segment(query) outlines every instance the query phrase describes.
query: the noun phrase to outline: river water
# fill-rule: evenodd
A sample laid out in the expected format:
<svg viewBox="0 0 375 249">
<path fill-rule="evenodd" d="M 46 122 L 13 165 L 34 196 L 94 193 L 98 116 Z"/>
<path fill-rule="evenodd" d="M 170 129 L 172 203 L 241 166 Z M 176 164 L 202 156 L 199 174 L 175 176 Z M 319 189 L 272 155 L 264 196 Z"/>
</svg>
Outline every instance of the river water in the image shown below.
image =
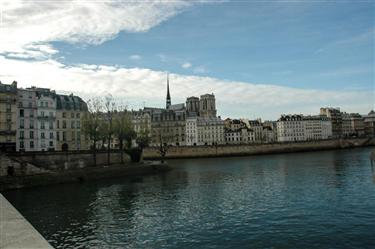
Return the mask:
<svg viewBox="0 0 375 249">
<path fill-rule="evenodd" d="M 5 192 L 4 194 L 11 202 L 37 229 L 56 248 L 320 248 L 375 248 L 375 178 L 369 159 L 370 147 L 361 149 L 255 156 L 247 157 L 174 160 L 167 161 L 175 170 L 162 175 L 139 177 L 128 179 L 121 178 L 76 184 L 68 184 Z"/>
</svg>

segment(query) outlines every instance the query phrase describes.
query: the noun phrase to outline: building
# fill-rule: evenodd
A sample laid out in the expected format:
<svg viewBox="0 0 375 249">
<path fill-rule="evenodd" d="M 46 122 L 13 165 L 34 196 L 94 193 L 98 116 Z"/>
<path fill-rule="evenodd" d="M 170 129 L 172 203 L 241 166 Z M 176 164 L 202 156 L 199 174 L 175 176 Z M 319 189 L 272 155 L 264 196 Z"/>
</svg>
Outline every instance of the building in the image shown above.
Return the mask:
<svg viewBox="0 0 375 249">
<path fill-rule="evenodd" d="M 81 118 L 83 118 L 88 109 L 87 104 L 79 97 L 71 94 L 69 95 L 56 95 L 56 150 L 61 151 L 66 151 L 68 150 L 72 151 L 89 149 L 89 143 L 86 139 L 85 135 L 81 131 Z"/>
<path fill-rule="evenodd" d="M 277 141 L 277 122 L 273 121 L 266 121 L 262 123 L 263 128 L 262 135 L 263 136 L 262 141 L 265 143 L 273 143 Z"/>
<path fill-rule="evenodd" d="M 45 88 L 36 88 L 34 87 L 29 90 L 35 91 L 36 97 L 37 114 L 36 119 L 36 137 L 37 135 L 36 151 L 51 151 L 56 150 L 56 100 L 57 96 L 55 92 Z"/>
<path fill-rule="evenodd" d="M 17 94 L 17 101 L 18 103 L 17 108 L 18 112 L 17 119 L 17 128 L 16 151 L 37 151 L 39 142 L 37 122 L 37 98 L 36 91 L 32 89 L 18 89 Z"/>
<path fill-rule="evenodd" d="M 200 96 L 199 105 L 199 116 L 206 118 L 216 117 L 217 112 L 216 109 L 215 97 L 214 94 L 205 94 Z"/>
<path fill-rule="evenodd" d="M 342 114 L 340 110 L 340 108 L 336 108 L 327 107 L 323 108 L 320 108 L 320 115 L 326 116 L 327 117 L 331 119 L 332 125 L 332 135 L 334 138 L 338 138 L 342 136 L 342 132 L 343 126 L 342 122 L 343 122 L 342 118 Z"/>
<path fill-rule="evenodd" d="M 151 146 L 160 146 L 160 144 L 175 146 L 185 145 L 186 118 L 185 111 L 185 107 L 179 110 L 154 109 L 151 113 Z"/>
<path fill-rule="evenodd" d="M 327 117 L 322 115 L 319 115 L 315 116 L 304 116 L 303 118 L 305 125 L 305 139 L 306 141 L 328 139 L 332 137 L 332 124 L 331 120 Z"/>
<path fill-rule="evenodd" d="M 17 112 L 17 107 L 16 103 L 17 99 L 17 82 L 14 81 L 12 84 L 8 85 L 0 82 L 0 151 L 15 151 L 16 149 Z"/>
<path fill-rule="evenodd" d="M 224 122 L 225 126 L 225 142 L 228 144 L 248 144 L 257 142 L 255 137 L 256 135 L 254 129 L 250 128 L 250 126 L 248 120 L 244 119 L 231 119 L 227 118 Z"/>
<path fill-rule="evenodd" d="M 305 123 L 302 115 L 282 115 L 278 121 L 277 122 L 277 141 L 280 142 L 287 142 L 304 141 L 305 139 Z"/>
<path fill-rule="evenodd" d="M 372 109 L 364 118 L 364 132 L 367 137 L 375 137 L 375 113 Z"/>
<path fill-rule="evenodd" d="M 342 113 L 342 136 L 345 137 L 351 137 L 355 136 L 356 137 L 360 137 L 365 136 L 365 128 L 364 117 L 357 113 Z"/>
<path fill-rule="evenodd" d="M 193 117 L 188 117 L 186 120 L 186 146 L 205 145 L 216 145 L 225 143 L 224 130 L 224 121 L 219 117 L 202 117 L 197 116 Z"/>
</svg>

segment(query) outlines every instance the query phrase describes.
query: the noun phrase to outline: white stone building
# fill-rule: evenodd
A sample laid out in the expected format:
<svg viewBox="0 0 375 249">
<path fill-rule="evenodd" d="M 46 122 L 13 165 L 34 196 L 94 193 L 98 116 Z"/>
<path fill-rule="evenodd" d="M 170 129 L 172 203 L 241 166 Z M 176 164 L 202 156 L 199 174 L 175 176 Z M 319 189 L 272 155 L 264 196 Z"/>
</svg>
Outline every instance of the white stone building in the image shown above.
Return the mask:
<svg viewBox="0 0 375 249">
<path fill-rule="evenodd" d="M 17 89 L 17 124 L 16 147 L 16 151 L 36 151 L 39 139 L 37 133 L 38 129 L 37 122 L 37 115 L 36 92 L 31 89 Z"/>
<path fill-rule="evenodd" d="M 277 122 L 277 138 L 278 142 L 287 142 L 304 141 L 305 139 L 305 123 L 302 115 L 282 115 L 278 121 Z"/>
<path fill-rule="evenodd" d="M 48 89 L 37 88 L 36 93 L 37 115 L 36 123 L 38 140 L 36 146 L 36 150 L 39 151 L 56 150 L 56 96 L 55 92 Z"/>
<path fill-rule="evenodd" d="M 224 132 L 224 121 L 219 117 L 188 117 L 186 120 L 186 146 L 203 145 L 210 145 L 223 144 L 225 143 Z"/>
<path fill-rule="evenodd" d="M 305 125 L 305 140 L 309 141 L 310 140 L 317 140 L 328 139 L 332 137 L 332 124 L 331 119 L 327 117 L 322 115 L 317 115 L 319 116 L 307 116 L 303 117 L 303 118 Z"/>
</svg>

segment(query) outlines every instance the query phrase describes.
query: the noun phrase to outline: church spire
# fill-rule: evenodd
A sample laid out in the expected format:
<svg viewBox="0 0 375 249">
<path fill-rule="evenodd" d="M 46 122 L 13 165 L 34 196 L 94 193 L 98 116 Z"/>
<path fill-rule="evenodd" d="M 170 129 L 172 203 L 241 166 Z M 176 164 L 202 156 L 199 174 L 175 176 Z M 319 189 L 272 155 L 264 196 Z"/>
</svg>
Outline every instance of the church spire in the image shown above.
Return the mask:
<svg viewBox="0 0 375 249">
<path fill-rule="evenodd" d="M 171 105 L 171 100 L 169 88 L 169 75 L 167 72 L 167 90 L 166 105 L 166 109 L 170 109 L 169 108 Z"/>
</svg>

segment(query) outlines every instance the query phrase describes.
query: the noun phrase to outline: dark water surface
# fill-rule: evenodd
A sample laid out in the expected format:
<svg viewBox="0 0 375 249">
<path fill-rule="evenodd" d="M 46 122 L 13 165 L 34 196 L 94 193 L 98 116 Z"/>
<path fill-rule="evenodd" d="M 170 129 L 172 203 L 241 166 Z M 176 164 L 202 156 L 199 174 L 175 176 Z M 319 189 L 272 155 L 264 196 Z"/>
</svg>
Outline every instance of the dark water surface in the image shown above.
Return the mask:
<svg viewBox="0 0 375 249">
<path fill-rule="evenodd" d="M 360 149 L 245 157 L 178 160 L 169 160 L 169 164 L 175 166 L 175 170 L 163 175 L 142 177 L 131 179 L 114 179 L 78 184 L 68 184 L 5 192 L 5 195 L 20 211 L 49 241 L 55 248 L 320 248 L 375 248 L 375 181 L 369 159 L 370 147 Z"/>
</svg>

